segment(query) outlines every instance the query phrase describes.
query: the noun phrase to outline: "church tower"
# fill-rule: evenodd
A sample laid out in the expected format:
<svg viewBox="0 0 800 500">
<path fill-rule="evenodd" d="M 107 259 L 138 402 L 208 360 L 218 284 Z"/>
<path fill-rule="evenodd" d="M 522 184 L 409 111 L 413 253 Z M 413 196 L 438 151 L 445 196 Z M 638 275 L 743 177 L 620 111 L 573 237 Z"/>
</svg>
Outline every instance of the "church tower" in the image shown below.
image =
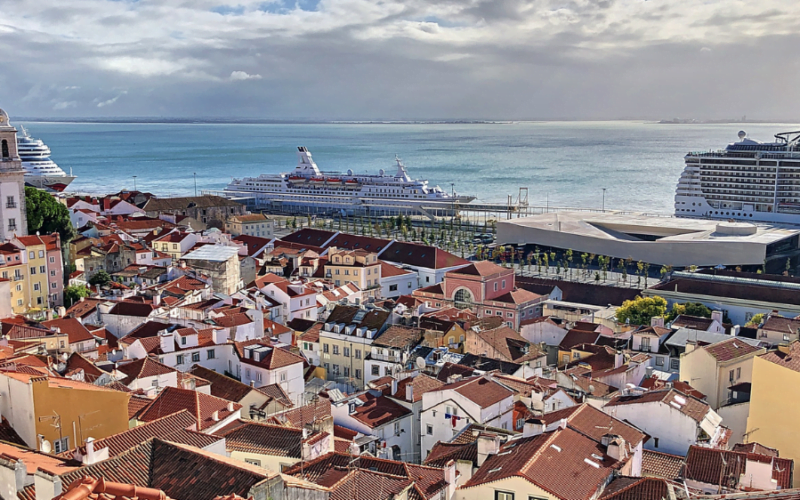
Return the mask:
<svg viewBox="0 0 800 500">
<path fill-rule="evenodd" d="M 7 241 L 15 236 L 27 235 L 27 225 L 24 188 L 24 171 L 17 149 L 16 129 L 10 124 L 8 114 L 0 108 L 0 242 Z"/>
</svg>

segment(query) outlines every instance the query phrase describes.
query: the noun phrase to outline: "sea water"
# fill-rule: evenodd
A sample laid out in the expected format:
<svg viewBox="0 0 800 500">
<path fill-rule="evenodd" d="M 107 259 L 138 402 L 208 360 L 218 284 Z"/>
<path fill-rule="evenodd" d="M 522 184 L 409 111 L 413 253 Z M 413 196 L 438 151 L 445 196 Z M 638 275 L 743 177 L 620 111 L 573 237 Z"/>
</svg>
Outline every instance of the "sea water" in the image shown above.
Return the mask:
<svg viewBox="0 0 800 500">
<path fill-rule="evenodd" d="M 737 138 L 738 131 L 744 128 L 752 139 L 769 141 L 774 133 L 794 129 L 788 124 L 666 124 L 626 121 L 609 122 L 530 122 L 487 124 L 241 124 L 77 123 L 22 122 L 33 136 L 42 139 L 52 150 L 51 158 L 65 170 L 77 176 L 68 191 L 102 193 L 135 188 L 164 196 L 193 194 L 197 190 L 222 190 L 232 178 L 291 171 L 296 164 L 296 146 L 307 146 L 321 170 L 376 174 L 382 168 L 389 174 L 396 172 L 395 154 L 402 159 L 412 177 L 425 179 L 449 192 L 472 195 L 485 202 L 505 202 L 510 194 L 516 200 L 521 188 L 528 188 L 528 203 L 535 206 L 601 208 L 605 189 L 605 208 L 672 214 L 674 191 L 684 165 L 683 157 L 687 152 L 720 149 Z"/>
</svg>

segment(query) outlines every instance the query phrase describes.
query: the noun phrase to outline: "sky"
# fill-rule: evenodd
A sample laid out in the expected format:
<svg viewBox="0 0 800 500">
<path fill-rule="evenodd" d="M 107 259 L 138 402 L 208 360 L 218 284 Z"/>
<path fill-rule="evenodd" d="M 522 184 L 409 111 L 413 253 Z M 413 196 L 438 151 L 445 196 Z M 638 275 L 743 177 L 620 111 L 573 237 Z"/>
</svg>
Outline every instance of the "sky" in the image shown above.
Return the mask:
<svg viewBox="0 0 800 500">
<path fill-rule="evenodd" d="M 287 120 L 590 119 L 738 118 L 797 121 L 800 111 L 796 82 L 800 81 L 800 10 L 788 0 L 269 0 L 0 0 L 0 105 L 13 117 L 194 117 Z"/>
</svg>

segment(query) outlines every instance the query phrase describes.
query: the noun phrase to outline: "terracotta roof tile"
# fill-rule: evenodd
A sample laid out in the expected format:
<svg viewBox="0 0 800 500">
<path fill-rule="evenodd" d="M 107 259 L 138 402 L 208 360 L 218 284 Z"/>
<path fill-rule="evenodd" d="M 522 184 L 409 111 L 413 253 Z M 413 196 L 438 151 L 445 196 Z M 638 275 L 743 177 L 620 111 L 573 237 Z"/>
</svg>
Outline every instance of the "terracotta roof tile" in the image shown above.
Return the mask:
<svg viewBox="0 0 800 500">
<path fill-rule="evenodd" d="M 684 457 L 650 450 L 643 450 L 642 463 L 642 476 L 657 477 L 672 480 L 676 480 L 682 476 L 685 463 Z"/>
<path fill-rule="evenodd" d="M 681 393 L 673 388 L 668 390 L 652 391 L 648 391 L 640 395 L 618 396 L 611 400 L 605 405 L 610 407 L 622 405 L 639 404 L 658 402 L 674 407 L 697 422 L 701 422 L 710 409 L 708 404 L 693 397 Z"/>
<path fill-rule="evenodd" d="M 725 485 L 736 484 L 741 480 L 741 476 L 745 471 L 747 461 L 758 461 L 772 465 L 772 479 L 776 481 L 778 488 L 783 489 L 790 488 L 792 484 L 792 473 L 794 464 L 793 460 L 747 453 L 714 449 L 694 445 L 689 448 L 686 459 L 686 478 L 713 485 Z"/>
<path fill-rule="evenodd" d="M 382 395 L 377 397 L 368 392 L 357 397 L 363 404 L 355 406 L 355 412 L 351 414 L 351 417 L 361 422 L 365 425 L 373 429 L 411 414 L 410 410 Z"/>
<path fill-rule="evenodd" d="M 211 395 L 230 401 L 238 402 L 245 398 L 252 391 L 257 390 L 252 387 L 237 380 L 196 364 L 191 367 L 189 373 L 207 380 L 211 385 Z"/>
<path fill-rule="evenodd" d="M 757 347 L 743 341 L 734 337 L 730 339 L 703 347 L 707 352 L 719 362 L 724 362 L 745 356 L 758 351 L 763 351 L 763 348 Z"/>
<path fill-rule="evenodd" d="M 213 426 L 241 409 L 242 405 L 209 395 L 194 391 L 171 387 L 167 387 L 139 414 L 138 419 L 145 422 L 153 421 L 164 416 L 172 414 L 184 409 L 189 411 L 195 418 L 198 424 L 198 430 L 203 430 Z M 216 411 L 219 420 L 214 420 L 213 416 Z"/>
<path fill-rule="evenodd" d="M 122 364 L 118 364 L 117 371 L 125 375 L 124 383 L 130 385 L 134 380 L 177 372 L 177 370 L 148 357 Z"/>
<path fill-rule="evenodd" d="M 251 421 L 224 432 L 218 432 L 217 435 L 225 438 L 226 450 L 233 451 L 302 459 L 303 430 L 290 427 L 260 423 Z M 313 436 L 309 436 L 308 440 L 319 436 L 319 432 Z"/>
</svg>

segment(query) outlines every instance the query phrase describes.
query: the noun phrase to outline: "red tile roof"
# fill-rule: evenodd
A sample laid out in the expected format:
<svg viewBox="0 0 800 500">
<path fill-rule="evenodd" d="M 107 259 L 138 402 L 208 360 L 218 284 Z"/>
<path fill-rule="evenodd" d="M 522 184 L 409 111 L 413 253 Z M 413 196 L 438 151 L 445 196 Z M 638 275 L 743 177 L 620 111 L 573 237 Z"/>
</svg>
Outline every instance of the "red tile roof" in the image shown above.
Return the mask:
<svg viewBox="0 0 800 500">
<path fill-rule="evenodd" d="M 472 275 L 486 277 L 503 274 L 514 274 L 511 270 L 500 266 L 490 261 L 483 260 L 485 261 L 474 262 L 455 271 L 451 271 L 451 273 L 459 274 Z"/>
<path fill-rule="evenodd" d="M 759 351 L 763 351 L 763 348 L 757 347 L 743 341 L 734 337 L 720 342 L 702 347 L 719 362 L 724 362 L 739 358 Z"/>
<path fill-rule="evenodd" d="M 463 396 L 470 400 L 482 408 L 486 408 L 514 395 L 514 393 L 500 384 L 485 377 L 474 377 L 441 386 L 437 391 L 453 390 Z"/>
<path fill-rule="evenodd" d="M 683 495 L 684 487 L 682 484 L 672 482 L 659 478 L 646 477 L 642 478 L 626 477 L 620 476 L 610 483 L 604 491 L 601 500 L 663 500 L 669 498 L 684 500 L 687 498 Z"/>
<path fill-rule="evenodd" d="M 307 361 L 303 357 L 295 354 L 281 347 L 271 347 L 268 342 L 258 339 L 248 341 L 234 343 L 237 355 L 242 363 L 263 368 L 270 370 L 278 369 L 297 364 L 303 364 Z M 244 348 L 253 346 L 258 347 L 265 345 L 269 347 L 269 351 L 257 361 L 251 357 L 246 357 L 246 352 L 250 350 Z"/>
<path fill-rule="evenodd" d="M 179 388 L 167 387 L 151 402 L 149 406 L 140 413 L 138 419 L 145 422 L 153 421 L 164 416 L 186 409 L 195 417 L 200 431 L 213 426 L 241 409 L 242 405 L 219 398 L 194 391 Z M 217 421 L 212 417 L 217 413 Z"/>
<path fill-rule="evenodd" d="M 610 407 L 622 405 L 639 404 L 658 402 L 677 409 L 685 415 L 691 418 L 697 422 L 701 422 L 710 409 L 708 404 L 693 397 L 681 393 L 673 388 L 668 390 L 648 391 L 640 395 L 618 396 L 607 403 L 606 406 Z"/>
<path fill-rule="evenodd" d="M 677 380 L 669 382 L 661 380 L 656 377 L 652 377 L 650 378 L 646 378 L 640 383 L 640 387 L 649 390 L 660 390 L 672 387 L 685 394 L 690 395 L 703 401 L 707 396 L 695 389 L 687 383 Z"/>
<path fill-rule="evenodd" d="M 760 356 L 764 360 L 794 371 L 800 372 L 800 341 L 792 341 L 788 347 L 779 347 L 778 350 L 772 351 L 769 352 Z"/>
<path fill-rule="evenodd" d="M 713 485 L 725 485 L 738 484 L 745 471 L 747 461 L 756 461 L 772 465 L 772 479 L 776 481 L 779 489 L 791 488 L 794 460 L 761 455 L 715 449 L 692 445 L 689 449 L 686 459 L 686 478 Z"/>
<path fill-rule="evenodd" d="M 320 437 L 318 433 L 304 440 L 303 435 L 304 430 L 295 428 L 277 425 L 272 425 L 250 421 L 231 429 L 221 430 L 215 434 L 225 438 L 226 450 L 232 451 L 302 459 L 302 442 Z"/>
<path fill-rule="evenodd" d="M 42 322 L 43 325 L 49 328 L 59 328 L 62 333 L 66 333 L 68 336 L 70 344 L 92 340 L 94 340 L 94 336 L 89 331 L 89 330 L 76 319 L 72 317 L 68 317 Z"/>
<path fill-rule="evenodd" d="M 422 395 L 427 392 L 437 390 L 446 384 L 438 379 L 425 374 L 421 373 L 416 376 L 404 378 L 398 381 L 397 386 L 397 392 L 394 397 L 410 402 L 418 402 L 422 400 Z M 409 401 L 407 397 L 409 384 L 411 386 L 412 392 L 412 400 Z"/>
<path fill-rule="evenodd" d="M 385 278 L 403 275 L 409 274 L 413 274 L 415 271 L 407 270 L 395 265 L 393 265 L 383 261 L 379 261 L 381 268 L 381 278 Z"/>
<path fill-rule="evenodd" d="M 130 385 L 134 380 L 172 373 L 177 373 L 177 370 L 148 357 L 118 365 L 116 370 L 125 375 L 126 377 L 123 381 L 126 385 Z"/>
<path fill-rule="evenodd" d="M 470 262 L 438 248 L 431 246 L 407 242 L 394 241 L 380 254 L 380 258 L 391 262 L 432 269 L 441 269 L 468 265 Z"/>
<path fill-rule="evenodd" d="M 189 372 L 193 375 L 200 377 L 210 382 L 211 386 L 211 395 L 230 401 L 239 402 L 256 389 L 237 380 L 196 364 L 191 367 Z"/>
<path fill-rule="evenodd" d="M 368 392 L 357 397 L 363 404 L 355 406 L 355 412 L 351 414 L 351 417 L 374 429 L 398 419 L 405 417 L 411 414 L 412 411 L 382 395 L 377 397 Z"/>
<path fill-rule="evenodd" d="M 642 463 L 642 476 L 657 477 L 672 480 L 676 480 L 682 476 L 685 464 L 684 457 L 650 450 L 643 450 Z"/>
<path fill-rule="evenodd" d="M 532 437 L 512 440 L 501 446 L 500 453 L 490 456 L 472 477 L 462 488 L 468 488 L 509 478 L 520 477 L 559 498 L 566 500 L 582 500 L 592 497 L 621 464 L 606 454 L 603 445 L 568 427 Z"/>
<path fill-rule="evenodd" d="M 320 397 L 317 402 L 312 402 L 306 405 L 279 413 L 273 415 L 268 418 L 267 423 L 289 426 L 297 428 L 302 428 L 307 425 L 316 424 L 324 420 L 332 420 L 331 405 L 330 401 L 326 398 Z"/>
<path fill-rule="evenodd" d="M 541 418 L 548 426 L 562 419 L 566 419 L 568 426 L 599 442 L 605 434 L 613 434 L 621 436 L 628 443 L 635 447 L 639 443 L 645 440 L 646 435 L 631 425 L 608 415 L 587 403 L 544 414 Z"/>
</svg>

